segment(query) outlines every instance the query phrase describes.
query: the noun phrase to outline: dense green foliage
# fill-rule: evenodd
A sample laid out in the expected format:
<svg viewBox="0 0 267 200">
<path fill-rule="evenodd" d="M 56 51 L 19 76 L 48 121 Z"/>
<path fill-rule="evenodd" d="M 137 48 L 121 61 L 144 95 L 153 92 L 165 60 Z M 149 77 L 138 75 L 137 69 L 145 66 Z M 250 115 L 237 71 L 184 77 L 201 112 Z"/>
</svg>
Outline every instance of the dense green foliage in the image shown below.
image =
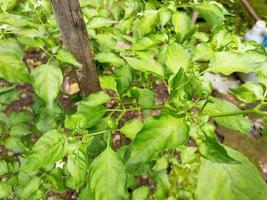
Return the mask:
<svg viewBox="0 0 267 200">
<path fill-rule="evenodd" d="M 229 14 L 220 3 L 212 2 L 179 4 L 175 1 L 109 0 L 80 0 L 98 71 L 102 90 L 83 98 L 76 94 L 66 98 L 77 108 L 65 106 L 62 96 L 66 97 L 62 86 L 64 77 L 71 76 L 68 72 L 76 67 L 81 67 L 72 54 L 63 48 L 55 18 L 48 0 L 38 1 L 30 0 L 19 3 L 15 0 L 0 1 L 0 77 L 7 81 L 0 89 L 0 142 L 2 151 L 8 151 L 7 155 L 0 154 L 0 199 L 22 199 L 29 200 L 53 198 L 59 199 L 70 190 L 77 192 L 78 199 L 83 200 L 157 199 L 242 200 L 246 199 L 265 200 L 267 195 L 267 188 L 256 167 L 245 156 L 219 143 L 215 132 L 217 124 L 247 136 L 252 127 L 248 114 L 265 117 L 267 77 L 267 56 L 264 49 L 254 42 L 245 42 L 225 28 L 224 21 Z M 206 72 L 210 72 L 228 75 L 237 72 L 257 74 L 258 81 L 245 83 L 240 88 L 234 88 L 229 91 L 248 107 L 238 107 L 230 102 L 213 96 L 211 83 L 202 75 Z M 21 84 L 31 85 L 35 93 L 34 102 L 31 107 L 12 112 L 12 102 L 20 99 L 21 94 L 19 88 Z M 189 17 L 193 10 L 197 10 L 208 25 L 209 30 L 202 33 L 199 27 L 192 24 Z M 46 54 L 34 65 L 24 62 L 29 52 L 34 50 Z M 158 102 L 158 95 L 155 89 L 156 85 L 162 85 L 168 93 L 165 102 Z M 148 183 L 144 185 L 144 178 Z"/>
</svg>

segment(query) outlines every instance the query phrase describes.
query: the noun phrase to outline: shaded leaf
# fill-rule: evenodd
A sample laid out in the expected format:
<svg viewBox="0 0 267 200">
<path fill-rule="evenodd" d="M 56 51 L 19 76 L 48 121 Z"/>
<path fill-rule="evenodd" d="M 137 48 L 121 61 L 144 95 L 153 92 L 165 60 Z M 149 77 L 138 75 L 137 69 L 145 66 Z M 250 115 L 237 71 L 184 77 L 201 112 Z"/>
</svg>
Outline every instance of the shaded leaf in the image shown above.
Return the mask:
<svg viewBox="0 0 267 200">
<path fill-rule="evenodd" d="M 250 82 L 246 82 L 238 88 L 233 88 L 229 90 L 240 100 L 244 102 L 249 103 L 255 102 L 255 101 L 264 99 L 264 89 L 262 85 L 257 83 Z"/>
<path fill-rule="evenodd" d="M 213 117 L 214 120 L 219 124 L 227 128 L 238 131 L 241 133 L 247 134 L 251 128 L 251 124 L 250 120 L 246 119 L 241 115 L 235 115 L 233 116 Z M 241 110 L 231 103 L 227 101 L 216 98 L 210 97 L 211 102 L 208 103 L 205 107 L 203 111 L 207 114 L 210 115 L 214 115 L 218 114 L 219 115 L 223 113 L 231 113 L 240 111 Z"/>
<path fill-rule="evenodd" d="M 101 200 L 105 199 L 112 200 L 117 200 L 126 199 L 126 175 L 125 168 L 122 161 L 118 155 L 109 147 L 102 152 L 100 156 L 96 158 L 96 160 L 92 163 L 90 167 L 89 182 L 89 187 L 91 198 L 95 200 Z"/>
<path fill-rule="evenodd" d="M 64 49 L 61 49 L 57 52 L 56 57 L 57 59 L 63 62 L 74 66 L 75 67 L 82 67 L 82 66 L 76 59 L 72 53 Z"/>
<path fill-rule="evenodd" d="M 159 153 L 167 149 L 174 148 L 187 142 L 188 140 L 188 133 L 189 129 L 186 123 L 180 119 L 177 119 L 169 115 L 161 115 L 156 117 L 152 117 L 146 120 L 142 129 L 136 136 L 134 140 L 130 146 L 130 156 L 127 162 L 127 165 L 139 164 L 140 163 L 145 163 L 151 160 L 155 159 L 158 154 Z"/>
<path fill-rule="evenodd" d="M 227 147 L 227 151 L 230 156 L 239 161 L 242 164 L 230 164 L 216 163 L 206 160 L 203 161 L 200 171 L 196 193 L 199 200 L 239 200 L 250 199 L 265 200 L 267 193 L 267 187 L 258 170 L 245 156 L 238 152 Z"/>
<path fill-rule="evenodd" d="M 64 134 L 57 130 L 51 130 L 43 135 L 34 145 L 29 156 L 28 156 L 26 164 L 22 167 L 22 171 L 29 172 L 34 171 L 49 164 L 53 164 L 60 160 L 68 153 L 68 149 L 67 147 L 68 145 L 66 136 Z"/>
<path fill-rule="evenodd" d="M 23 61 L 23 53 L 21 48 L 18 43 L 15 39 L 11 39 L 3 40 L 4 39 L 0 40 L 0 76 L 10 82 L 26 83 L 30 83 L 30 78 L 27 67 Z"/>
<path fill-rule="evenodd" d="M 148 89 L 144 88 L 145 89 L 134 87 L 130 89 L 131 96 L 136 99 L 137 99 L 138 104 L 142 106 L 150 106 L 154 105 L 155 100 L 155 96 L 154 92 Z"/>
<path fill-rule="evenodd" d="M 112 52 L 108 53 L 99 53 L 95 56 L 95 60 L 96 60 L 101 63 L 109 63 L 115 66 L 120 66 L 125 64 L 125 61 L 118 56 L 114 53 L 110 53 Z"/>
</svg>

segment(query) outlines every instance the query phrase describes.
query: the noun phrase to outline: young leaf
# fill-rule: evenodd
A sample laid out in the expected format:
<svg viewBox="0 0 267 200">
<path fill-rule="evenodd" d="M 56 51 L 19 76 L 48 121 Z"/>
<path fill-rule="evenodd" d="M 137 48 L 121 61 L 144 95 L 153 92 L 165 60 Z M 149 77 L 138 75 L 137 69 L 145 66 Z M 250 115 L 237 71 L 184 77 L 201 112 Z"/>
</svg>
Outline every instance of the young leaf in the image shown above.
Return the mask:
<svg viewBox="0 0 267 200">
<path fill-rule="evenodd" d="M 165 76 L 164 75 L 164 71 L 163 68 L 158 62 L 151 58 L 147 58 L 139 59 L 131 57 L 124 57 L 125 59 L 132 68 L 139 71 L 144 72 L 150 72 L 155 74 L 161 77 Z"/>
<path fill-rule="evenodd" d="M 239 133 L 247 134 L 251 128 L 251 123 L 249 119 L 244 118 L 241 113 L 240 115 L 228 116 L 217 117 L 213 117 L 214 120 L 219 124 L 227 128 L 234 130 L 241 132 Z M 210 115 L 219 115 L 223 113 L 229 113 L 238 112 L 241 110 L 231 103 L 227 101 L 216 98 L 211 97 L 211 102 L 207 103 L 203 111 L 207 114 Z"/>
<path fill-rule="evenodd" d="M 256 101 L 264 99 L 264 89 L 262 85 L 260 84 L 255 83 L 251 82 L 247 82 L 238 88 L 233 88 L 229 90 L 240 100 L 246 103 L 252 103 Z"/>
<path fill-rule="evenodd" d="M 127 121 L 123 126 L 122 128 L 121 126 L 120 132 L 122 133 L 132 140 L 134 139 L 137 133 L 141 130 L 143 126 L 142 122 L 138 119 L 134 119 Z"/>
<path fill-rule="evenodd" d="M 0 76 L 10 82 L 24 83 L 28 83 L 30 82 L 30 78 L 27 67 L 23 61 L 23 53 L 21 48 L 18 43 L 15 39 L 11 39 L 3 40 L 4 39 L 0 40 Z"/>
<path fill-rule="evenodd" d="M 59 68 L 49 65 L 41 65 L 31 71 L 31 73 L 33 84 L 34 89 L 37 95 L 41 97 L 48 105 L 51 108 L 54 100 L 57 96 L 60 90 L 63 80 L 63 76 L 61 71 Z"/>
<path fill-rule="evenodd" d="M 144 125 L 142 129 L 136 136 L 134 140 L 130 146 L 130 156 L 127 162 L 127 165 L 139 164 L 140 163 L 145 163 L 151 160 L 155 159 L 158 154 L 159 153 L 167 149 L 178 147 L 180 145 L 185 144 L 188 140 L 188 133 L 189 129 L 186 123 L 182 119 L 178 119 L 166 114 L 155 117 L 152 117 L 145 121 Z"/>
<path fill-rule="evenodd" d="M 124 165 L 122 161 L 118 155 L 110 147 L 106 147 L 108 148 L 102 152 L 100 156 L 96 158 L 90 167 L 89 182 L 89 187 L 91 198 L 95 200 L 105 200 L 103 199 L 112 200 L 121 200 L 126 199 L 127 194 L 126 191 L 126 174 Z"/>
<path fill-rule="evenodd" d="M 245 156 L 238 152 L 227 147 L 227 151 L 229 155 L 240 162 L 242 164 L 231 164 L 215 163 L 208 160 L 204 160 L 201 167 L 198 182 L 196 193 L 198 200 L 239 200 L 250 199 L 265 200 L 267 195 L 267 189 L 266 184 L 262 178 L 258 170 Z"/>
<path fill-rule="evenodd" d="M 49 164 L 53 164 L 62 159 L 68 152 L 68 145 L 66 136 L 64 134 L 57 130 L 51 130 L 43 135 L 34 145 L 29 156 L 28 156 L 26 164 L 22 167 L 22 171 L 27 172 L 35 171 L 36 170 Z"/>
<path fill-rule="evenodd" d="M 176 74 L 181 67 L 185 70 L 187 69 L 190 63 L 190 56 L 188 52 L 180 45 L 176 43 L 174 43 L 169 45 L 167 51 L 166 55 L 166 59 L 165 63 L 169 70 L 174 74 Z"/>
</svg>

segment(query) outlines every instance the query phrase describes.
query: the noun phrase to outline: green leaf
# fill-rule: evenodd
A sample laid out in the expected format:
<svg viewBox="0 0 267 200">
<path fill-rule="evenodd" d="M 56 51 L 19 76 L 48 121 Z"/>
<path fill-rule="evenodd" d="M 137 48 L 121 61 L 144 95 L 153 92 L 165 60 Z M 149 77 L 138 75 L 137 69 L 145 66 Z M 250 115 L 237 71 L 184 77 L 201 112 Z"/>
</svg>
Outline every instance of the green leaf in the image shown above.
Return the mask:
<svg viewBox="0 0 267 200">
<path fill-rule="evenodd" d="M 155 44 L 151 39 L 147 37 L 143 37 L 143 38 L 132 45 L 131 49 L 135 51 L 147 50 L 148 49 L 155 45 Z"/>
<path fill-rule="evenodd" d="M 200 16 L 204 18 L 209 24 L 213 26 L 217 26 L 223 24 L 223 23 L 225 19 L 224 15 L 229 13 L 223 8 L 223 6 L 222 5 L 216 2 L 211 2 L 207 3 L 201 3 L 194 8 L 199 12 Z"/>
<path fill-rule="evenodd" d="M 188 52 L 179 44 L 175 43 L 169 45 L 166 54 L 166 58 L 165 63 L 169 70 L 174 74 L 176 74 L 181 67 L 185 70 L 187 69 L 190 63 L 190 56 Z"/>
<path fill-rule="evenodd" d="M 230 164 L 216 163 L 206 160 L 203 161 L 200 171 L 196 193 L 197 199 L 202 200 L 240 200 L 249 199 L 265 200 L 267 195 L 267 189 L 266 184 L 262 178 L 258 170 L 245 156 L 238 152 L 227 147 L 227 151 L 230 156 L 239 161 L 242 164 Z"/>
<path fill-rule="evenodd" d="M 31 123 L 32 119 L 32 114 L 29 112 L 24 111 L 22 112 L 13 112 L 9 117 L 10 123 L 14 125 L 16 125 L 21 123 L 25 123 L 27 124 Z"/>
<path fill-rule="evenodd" d="M 64 125 L 65 123 L 65 128 L 73 130 L 75 132 L 86 129 L 88 127 L 87 124 L 87 120 L 86 116 L 85 116 L 82 114 L 74 114 L 72 115 L 67 115 L 65 118 Z"/>
<path fill-rule="evenodd" d="M 4 160 L 0 160 L 0 176 L 4 175 L 4 174 L 8 173 L 8 166 L 6 161 Z"/>
<path fill-rule="evenodd" d="M 240 72 L 247 73 L 252 72 L 258 67 L 265 63 L 267 61 L 267 57 L 258 53 L 254 51 L 251 51 L 243 53 L 236 53 L 227 51 L 223 51 L 221 52 L 216 52 L 210 62 L 208 70 L 209 71 L 217 73 L 221 73 L 225 75 L 229 75 L 235 72 Z"/>
<path fill-rule="evenodd" d="M 148 89 L 144 88 L 145 89 L 134 87 L 130 89 L 131 96 L 136 99 L 137 99 L 138 104 L 142 106 L 150 106 L 154 105 L 155 100 L 155 96 L 154 92 Z"/>
<path fill-rule="evenodd" d="M 133 191 L 133 195 L 132 200 L 147 200 L 149 195 L 149 188 L 144 186 L 142 187 L 140 187 L 136 189 Z"/>
<path fill-rule="evenodd" d="M 5 90 L 5 88 L 1 88 L 3 89 L 3 92 L 0 92 L 0 103 L 6 105 L 6 106 L 11 104 L 13 102 L 19 99 L 21 94 L 21 92 L 14 88 L 10 89 L 6 88 L 8 90 Z"/>
<path fill-rule="evenodd" d="M 39 189 L 39 187 L 41 184 L 41 178 L 40 178 L 36 176 L 34 177 L 28 182 L 24 185 L 22 186 L 18 186 L 20 187 L 16 188 L 16 193 L 19 198 L 20 196 L 20 199 L 29 199 L 30 196 Z"/>
<path fill-rule="evenodd" d="M 89 186 L 90 192 L 92 199 L 97 200 L 105 200 L 103 199 L 112 200 L 119 200 L 126 199 L 126 175 L 125 168 L 122 161 L 118 155 L 109 147 L 104 151 L 102 152 L 100 156 L 96 158 L 90 167 L 89 182 Z"/>
<path fill-rule="evenodd" d="M 114 53 L 108 52 L 110 53 L 99 53 L 95 56 L 95 60 L 96 60 L 101 63 L 109 63 L 115 66 L 120 66 L 125 64 L 125 61 L 119 57 L 119 56 Z"/>
<path fill-rule="evenodd" d="M 143 123 L 138 119 L 133 119 L 128 121 L 121 127 L 120 132 L 122 133 L 132 140 L 133 140 L 138 132 L 142 129 L 143 125 Z"/>
<path fill-rule="evenodd" d="M 83 151 L 79 150 L 75 150 L 73 153 L 68 156 L 67 167 L 68 170 L 71 176 L 71 178 L 70 180 L 72 188 L 77 190 L 84 184 L 87 172 L 87 164 L 88 162 L 86 154 Z"/>
<path fill-rule="evenodd" d="M 83 100 L 79 102 L 79 105 L 85 105 L 91 107 L 92 107 L 96 106 L 101 105 L 108 102 L 110 99 L 110 98 L 105 92 L 101 91 L 100 92 L 96 92 L 91 94 L 88 96 L 84 98 L 83 99 Z"/>
<path fill-rule="evenodd" d="M 218 141 L 217 140 L 215 132 L 215 128 L 214 126 L 207 123 L 201 129 L 199 128 L 194 127 L 190 129 L 190 134 L 194 139 L 196 142 L 198 146 L 199 151 L 201 154 L 203 156 L 209 160 L 220 163 L 239 163 L 228 155 L 226 150 L 225 150 L 224 146 L 220 145 Z"/>
<path fill-rule="evenodd" d="M 105 107 L 101 105 L 107 102 L 108 102 L 110 98 L 105 92 L 102 91 L 93 93 L 79 102 L 78 106 L 77 111 L 74 115 L 66 116 L 65 121 L 65 126 L 66 128 L 74 130 L 74 132 L 90 128 L 96 124 L 101 120 L 105 113 Z"/>
<path fill-rule="evenodd" d="M 172 19 L 172 24 L 173 22 L 175 32 L 177 33 L 181 40 L 183 40 L 187 34 L 188 35 L 191 32 L 193 28 L 191 23 L 190 19 L 185 12 L 181 12 L 177 11 L 173 14 Z"/>
<path fill-rule="evenodd" d="M 77 61 L 72 53 L 64 49 L 61 49 L 57 52 L 56 57 L 56 58 L 62 62 L 72 65 L 75 67 L 82 67 L 82 65 Z"/>
<path fill-rule="evenodd" d="M 262 85 L 257 83 L 249 82 L 246 83 L 242 85 L 238 88 L 233 88 L 229 90 L 240 100 L 246 103 L 252 103 L 256 101 L 264 99 L 264 89 Z"/>
<path fill-rule="evenodd" d="M 160 25 L 163 27 L 169 22 L 172 16 L 172 12 L 167 8 L 163 8 L 161 9 L 160 9 L 159 13 Z"/>
<path fill-rule="evenodd" d="M 233 116 L 217 117 L 213 117 L 214 120 L 219 124 L 225 127 L 233 130 L 238 131 L 241 133 L 247 134 L 251 128 L 251 121 L 245 118 L 241 115 L 235 115 Z M 203 111 L 207 114 L 210 115 L 220 115 L 224 113 L 229 113 L 238 112 L 241 110 L 231 103 L 227 101 L 216 98 L 211 97 L 209 102 L 205 107 Z"/>
<path fill-rule="evenodd" d="M 240 45 L 241 41 L 239 36 L 235 35 L 231 32 L 228 31 L 224 29 L 223 29 L 219 31 L 212 36 L 211 44 L 212 48 L 220 51 L 224 49 L 229 49 L 234 48 L 232 49 L 239 48 L 240 48 Z"/>
<path fill-rule="evenodd" d="M 12 14 L 5 12 L 0 14 L 0 23 L 2 24 L 6 24 L 17 27 L 21 27 L 30 25 L 32 24 L 28 21 L 26 16 L 23 16 Z"/>
<path fill-rule="evenodd" d="M 214 53 L 211 47 L 210 43 L 201 43 L 196 45 L 193 53 L 193 61 L 208 61 L 213 57 L 213 53 Z"/>
<path fill-rule="evenodd" d="M 0 7 L 2 11 L 5 11 L 11 9 L 17 4 L 17 0 L 0 0 Z"/>
<path fill-rule="evenodd" d="M 30 79 L 27 67 L 23 61 L 23 53 L 21 48 L 18 43 L 15 39 L 11 39 L 3 40 L 4 39 L 0 40 L 0 76 L 10 82 L 25 83 L 29 83 Z"/>
<path fill-rule="evenodd" d="M 132 71 L 131 67 L 127 66 L 129 65 L 125 65 L 123 66 L 122 66 L 118 68 L 116 68 L 116 73 L 117 87 L 118 91 L 120 94 L 126 91 L 130 86 L 132 82 L 133 77 L 132 76 Z"/>
<path fill-rule="evenodd" d="M 98 44 L 98 47 L 101 53 L 99 53 L 101 58 L 99 59 L 104 59 L 105 57 L 100 54 L 104 53 L 109 52 L 114 49 L 116 49 L 116 44 L 117 46 L 116 41 L 114 35 L 110 33 L 105 33 L 103 34 L 101 33 L 96 35 L 96 40 Z M 100 60 L 99 62 L 101 62 Z"/>
<path fill-rule="evenodd" d="M 8 182 L 1 181 L 0 184 L 0 198 L 3 199 L 4 199 L 10 196 L 12 192 L 12 189 L 11 184 L 10 186 Z"/>
<path fill-rule="evenodd" d="M 61 86 L 63 82 L 63 77 L 62 73 L 60 69 L 51 65 L 41 65 L 34 69 L 33 69 L 31 73 L 33 84 L 34 89 L 37 95 L 43 99 L 48 105 L 51 108 L 54 100 L 57 96 L 60 90 Z"/>
<path fill-rule="evenodd" d="M 53 164 L 62 159 L 68 152 L 68 145 L 66 136 L 61 132 L 57 130 L 51 130 L 43 135 L 34 145 L 29 156 L 27 157 L 27 161 L 25 165 L 21 167 L 22 171 L 29 172 L 38 170 L 40 168 L 50 164 Z"/>
<path fill-rule="evenodd" d="M 143 72 L 149 72 L 154 73 L 154 74 L 159 76 L 162 77 L 164 76 L 164 71 L 162 66 L 155 60 L 151 58 L 145 58 L 139 59 L 131 57 L 124 57 L 125 59 L 133 69 Z"/>
<path fill-rule="evenodd" d="M 163 151 L 171 148 L 175 148 L 181 145 L 186 143 L 188 140 L 188 133 L 189 129 L 187 125 L 184 120 L 175 118 L 169 115 L 161 115 L 156 117 L 152 117 L 146 120 L 142 129 L 136 136 L 134 140 L 130 146 L 130 156 L 127 162 L 127 166 L 135 164 L 145 163 L 151 160 L 155 159 L 158 154 Z"/>
<path fill-rule="evenodd" d="M 99 122 L 101 120 L 105 113 L 105 107 L 101 105 L 92 107 L 88 106 L 84 104 L 80 104 L 78 107 L 77 112 L 77 114 L 81 114 L 81 115 L 85 116 L 86 120 L 85 128 L 89 128 L 93 126 Z"/>
<path fill-rule="evenodd" d="M 9 150 L 15 153 L 21 153 L 27 150 L 27 148 L 23 142 L 22 142 L 20 138 L 14 137 L 8 137 L 5 141 L 5 147 Z"/>
<path fill-rule="evenodd" d="M 114 76 L 110 75 L 106 76 L 100 76 L 99 78 L 101 87 L 104 89 L 109 89 L 115 91 L 117 91 L 117 84 Z"/>
<path fill-rule="evenodd" d="M 16 124 L 18 125 L 14 125 L 11 127 L 10 134 L 12 136 L 20 137 L 22 136 L 29 135 L 30 133 L 29 125 L 23 124 Z"/>
<path fill-rule="evenodd" d="M 91 19 L 90 20 L 88 24 L 87 23 L 87 28 L 92 29 L 97 29 L 101 28 L 108 27 L 115 23 L 116 22 L 112 20 L 101 16 L 97 16 L 95 17 L 94 17 Z"/>
<path fill-rule="evenodd" d="M 138 36 L 140 38 L 145 35 L 151 32 L 153 29 L 158 20 L 158 11 L 156 10 L 146 10 L 143 15 L 141 19 L 140 20 L 134 28 L 134 31 Z"/>
</svg>

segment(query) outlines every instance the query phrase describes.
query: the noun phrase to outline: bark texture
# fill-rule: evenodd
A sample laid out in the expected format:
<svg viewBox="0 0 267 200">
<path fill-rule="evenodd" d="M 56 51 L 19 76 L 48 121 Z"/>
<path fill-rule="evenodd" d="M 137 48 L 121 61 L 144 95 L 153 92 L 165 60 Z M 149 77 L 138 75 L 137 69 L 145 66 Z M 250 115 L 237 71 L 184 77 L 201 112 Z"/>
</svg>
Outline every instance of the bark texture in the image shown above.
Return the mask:
<svg viewBox="0 0 267 200">
<path fill-rule="evenodd" d="M 79 1 L 77 0 L 51 0 L 52 7 L 53 7 L 63 40 L 64 45 L 69 51 L 73 53 L 78 62 L 82 63 L 82 68 L 74 69 L 76 77 L 77 78 L 81 93 L 82 96 L 86 96 L 93 92 L 99 91 L 101 89 L 100 87 L 99 80 L 97 75 L 96 68 L 91 49 L 90 50 L 89 40 Z"/>
</svg>

